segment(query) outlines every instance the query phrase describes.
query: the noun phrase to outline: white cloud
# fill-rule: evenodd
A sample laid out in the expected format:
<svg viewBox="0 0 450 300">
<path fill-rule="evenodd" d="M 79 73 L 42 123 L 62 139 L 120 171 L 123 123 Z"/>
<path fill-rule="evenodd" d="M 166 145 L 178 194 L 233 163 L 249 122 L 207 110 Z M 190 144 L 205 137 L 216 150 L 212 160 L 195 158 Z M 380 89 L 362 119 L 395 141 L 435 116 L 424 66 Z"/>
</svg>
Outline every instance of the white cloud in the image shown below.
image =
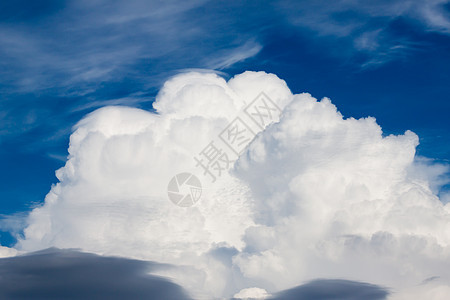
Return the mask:
<svg viewBox="0 0 450 300">
<path fill-rule="evenodd" d="M 241 46 L 231 51 L 225 51 L 224 55 L 214 59 L 207 63 L 211 69 L 224 69 L 233 65 L 238 62 L 240 62 L 257 55 L 261 50 L 263 48 L 262 45 L 253 41 L 249 41 Z"/>
<path fill-rule="evenodd" d="M 445 5 L 449 2 L 445 0 L 433 0 L 431 1 L 425 1 L 422 5 L 418 7 L 417 12 L 421 17 L 425 23 L 429 26 L 430 30 L 443 32 L 449 35 L 450 31 L 450 21 L 448 13 L 443 7 Z"/>
<path fill-rule="evenodd" d="M 158 114 L 127 107 L 105 107 L 90 114 L 78 123 L 70 139 L 68 162 L 57 173 L 60 182 L 51 189 L 43 206 L 34 210 L 29 217 L 24 239 L 18 241 L 17 250 L 29 251 L 55 246 L 184 265 L 187 271 L 182 274 L 163 274 L 175 277 L 196 296 L 230 297 L 242 290 L 253 288 L 263 289 L 271 293 L 317 278 L 342 278 L 374 283 L 404 291 L 430 277 L 450 278 L 450 205 L 443 205 L 434 193 L 439 186 L 433 182 L 445 169 L 431 166 L 429 161 L 415 162 L 415 149 L 419 138 L 408 130 L 404 135 L 384 137 L 381 128 L 373 118 L 344 119 L 329 99 L 316 100 L 308 94 L 292 95 L 285 82 L 273 75 L 262 72 L 245 72 L 227 81 L 215 74 L 185 73 L 168 80 L 158 95 L 154 106 Z M 217 182 L 211 183 L 192 159 L 233 120 L 260 92 L 266 93 L 283 111 L 280 121 L 261 132 L 240 157 L 231 173 L 224 174 Z M 201 179 L 204 188 L 201 201 L 191 208 L 179 208 L 167 199 L 167 184 L 173 175 L 186 171 L 194 173 Z"/>
<path fill-rule="evenodd" d="M 373 118 L 355 119 L 344 119 L 327 98 L 319 102 L 307 94 L 295 95 L 293 102 L 285 110 L 280 122 L 269 128 L 251 144 L 246 155 L 242 156 L 236 167 L 236 175 L 250 185 L 257 209 L 256 222 L 263 226 L 264 235 L 254 238 L 255 229 L 251 232 L 252 240 L 266 240 L 273 235 L 277 239 L 256 253 L 242 252 L 234 257 L 234 261 L 245 275 L 271 281 L 281 289 L 297 284 L 298 278 L 313 278 L 340 277 L 366 281 L 387 286 L 411 285 L 438 274 L 449 278 L 448 259 L 450 252 L 450 205 L 444 206 L 431 191 L 429 182 L 408 171 L 413 164 L 418 137 L 408 130 L 404 135 L 383 137 L 381 129 Z M 270 235 L 266 234 L 268 223 L 271 230 Z M 261 152 L 265 154 L 261 160 Z"/>
<path fill-rule="evenodd" d="M 400 291 L 393 291 L 392 300 L 399 300 L 418 299 L 441 300 L 447 300 L 450 293 L 450 286 L 449 282 L 437 277 L 433 277 L 428 280 L 409 289 Z"/>
<path fill-rule="evenodd" d="M 241 290 L 239 293 L 235 294 L 233 298 L 242 299 L 265 299 L 269 297 L 270 295 L 264 289 L 256 288 L 248 288 Z"/>
<path fill-rule="evenodd" d="M 12 248 L 6 247 L 0 245 L 0 258 L 11 257 L 16 255 L 17 254 L 17 250 Z"/>
</svg>

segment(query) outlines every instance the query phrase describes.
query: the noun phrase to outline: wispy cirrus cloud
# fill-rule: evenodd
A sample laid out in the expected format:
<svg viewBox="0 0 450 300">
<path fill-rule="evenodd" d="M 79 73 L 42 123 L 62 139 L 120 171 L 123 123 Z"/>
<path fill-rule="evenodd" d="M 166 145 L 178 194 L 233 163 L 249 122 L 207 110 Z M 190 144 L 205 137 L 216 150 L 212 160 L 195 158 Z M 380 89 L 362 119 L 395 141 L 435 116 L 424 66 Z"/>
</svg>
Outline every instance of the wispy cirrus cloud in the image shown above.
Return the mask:
<svg viewBox="0 0 450 300">
<path fill-rule="evenodd" d="M 308 32 L 308 38 L 330 49 L 327 54 L 363 69 L 380 67 L 387 62 L 407 58 L 415 51 L 420 51 L 427 46 L 407 34 L 395 32 L 395 21 L 401 19 L 419 25 L 421 31 L 448 34 L 448 5 L 443 1 L 379 1 L 372 3 L 361 3 L 357 1 L 339 1 L 331 3 L 322 1 L 241 2 L 219 3 L 203 0 L 179 1 L 151 1 L 134 0 L 126 3 L 115 1 L 68 1 L 64 2 L 44 1 L 38 4 L 25 1 L 3 6 L 0 27 L 0 107 L 2 122 L 0 130 L 3 136 L 22 134 L 40 127 L 44 118 L 56 114 L 66 121 L 80 119 L 82 110 L 89 111 L 99 105 L 118 102 L 138 107 L 149 107 L 149 101 L 163 81 L 181 69 L 202 68 L 226 70 L 260 54 L 267 42 L 267 36 L 274 32 Z M 38 113 L 34 119 L 30 117 L 33 111 Z M 59 102 L 57 108 L 52 104 Z"/>
<path fill-rule="evenodd" d="M 228 66 L 257 53 L 254 46 L 249 46 L 244 36 L 238 36 L 234 39 L 224 39 L 220 34 L 213 38 L 216 42 L 208 49 L 198 48 L 198 43 L 206 36 L 213 34 L 217 28 L 207 28 L 190 15 L 192 10 L 208 1 L 186 1 L 182 3 L 174 1 L 149 3 L 145 1 L 135 0 L 127 3 L 98 1 L 94 2 L 81 1 L 77 2 L 67 2 L 60 10 L 52 11 L 49 15 L 38 20 L 28 20 L 21 24 L 7 22 L 0 23 L 0 62 L 8 67 L 0 75 L 10 78 L 8 82 L 25 91 L 33 91 L 57 87 L 63 89 L 67 93 L 76 87 L 77 93 L 88 93 L 102 82 L 117 81 L 127 77 L 137 79 L 145 74 L 147 83 L 153 79 L 153 86 L 159 84 L 156 74 L 191 65 L 198 68 L 192 62 L 204 61 L 203 67 L 209 66 L 209 61 L 216 61 L 228 56 L 218 67 Z M 149 72 L 136 73 L 137 65 L 149 67 Z M 23 73 L 18 73 L 16 69 L 22 69 Z M 156 66 L 157 72 L 151 72 Z M 231 28 L 227 28 L 231 31 L 236 32 Z"/>
<path fill-rule="evenodd" d="M 224 69 L 255 55 L 261 50 L 262 45 L 255 39 L 258 31 L 241 30 L 231 14 L 219 19 L 215 16 L 220 8 L 205 0 L 177 1 L 149 1 L 134 0 L 126 3 L 118 1 L 71 1 L 61 2 L 45 1 L 39 4 L 23 2 L 1 6 L 3 17 L 0 22 L 0 140 L 34 131 L 39 132 L 46 126 L 55 126 L 50 132 L 61 126 L 71 127 L 83 114 L 103 105 L 119 104 L 140 107 L 149 107 L 158 87 L 169 77 L 186 68 Z M 210 9 L 215 13 L 203 13 Z M 49 115 L 53 116 L 49 123 Z"/>
<path fill-rule="evenodd" d="M 236 63 L 243 61 L 258 54 L 262 48 L 262 45 L 256 42 L 252 41 L 248 41 L 243 45 L 235 49 L 229 53 L 224 53 L 223 56 L 213 60 L 209 62 L 207 62 L 210 69 L 217 69 L 219 70 L 224 69 L 233 65 Z"/>
<path fill-rule="evenodd" d="M 448 12 L 448 4 L 447 0 L 421 1 L 383 1 L 367 2 L 342 0 L 333 2 L 321 1 L 296 1 L 281 1 L 278 7 L 280 11 L 285 14 L 287 19 L 292 25 L 312 31 L 321 39 L 333 39 L 341 41 L 347 41 L 348 45 L 347 50 L 338 54 L 354 55 L 354 52 L 360 53 L 366 56 L 360 64 L 361 68 L 376 67 L 393 60 L 401 59 L 408 56 L 410 51 L 416 51 L 425 47 L 407 35 L 400 35 L 393 29 L 396 21 L 401 20 L 417 26 L 417 30 L 445 34 L 450 34 L 450 16 Z"/>
</svg>

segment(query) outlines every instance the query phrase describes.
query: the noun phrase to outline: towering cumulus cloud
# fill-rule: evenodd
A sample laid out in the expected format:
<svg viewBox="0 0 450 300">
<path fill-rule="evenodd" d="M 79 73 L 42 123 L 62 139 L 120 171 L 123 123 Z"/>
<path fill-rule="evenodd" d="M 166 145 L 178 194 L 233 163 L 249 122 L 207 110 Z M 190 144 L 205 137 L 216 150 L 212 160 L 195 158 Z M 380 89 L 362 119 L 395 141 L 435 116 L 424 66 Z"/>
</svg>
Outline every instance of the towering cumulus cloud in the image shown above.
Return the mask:
<svg viewBox="0 0 450 300">
<path fill-rule="evenodd" d="M 319 278 L 357 280 L 389 288 L 391 298 L 409 299 L 411 293 L 437 299 L 450 294 L 450 204 L 444 205 L 432 191 L 434 184 L 424 176 L 432 166 L 416 163 L 415 152 L 419 137 L 410 131 L 398 136 L 385 136 L 374 118 L 344 118 L 327 97 L 319 101 L 308 94 L 292 94 L 284 81 L 274 75 L 261 72 L 245 72 L 227 81 L 214 74 L 186 73 L 166 81 L 154 104 L 156 113 L 125 107 L 105 107 L 88 115 L 76 125 L 70 140 L 69 155 L 66 165 L 57 172 L 59 183 L 52 187 L 42 206 L 31 212 L 24 236 L 15 247 L 20 251 L 32 251 L 49 247 L 78 248 L 95 253 L 123 256 L 183 266 L 182 270 L 161 274 L 174 278 L 196 298 L 255 296 L 262 297 Z M 251 127 L 256 136 L 215 182 L 194 159 L 212 142 L 220 143 L 220 135 L 262 91 L 281 111 L 280 117 L 263 128 Z M 178 207 L 167 198 L 167 185 L 173 176 L 184 172 L 194 173 L 200 180 L 203 188 L 201 200 L 192 207 Z"/>
</svg>

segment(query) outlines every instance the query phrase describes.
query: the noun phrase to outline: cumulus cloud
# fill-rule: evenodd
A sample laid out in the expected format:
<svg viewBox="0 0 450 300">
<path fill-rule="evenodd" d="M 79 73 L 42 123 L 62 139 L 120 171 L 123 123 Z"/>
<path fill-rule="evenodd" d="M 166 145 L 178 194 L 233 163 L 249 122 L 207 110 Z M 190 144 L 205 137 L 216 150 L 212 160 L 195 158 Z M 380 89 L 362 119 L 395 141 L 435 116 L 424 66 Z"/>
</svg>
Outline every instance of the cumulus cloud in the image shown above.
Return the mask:
<svg viewBox="0 0 450 300">
<path fill-rule="evenodd" d="M 437 288 L 444 289 L 449 278 L 450 204 L 444 205 L 435 194 L 439 185 L 432 181 L 444 172 L 444 168 L 430 166 L 431 162 L 414 160 L 418 137 L 409 131 L 397 136 L 384 134 L 374 118 L 344 118 L 330 100 L 325 98 L 319 101 L 308 94 L 292 94 L 285 82 L 274 75 L 261 72 L 245 72 L 227 81 L 215 74 L 193 73 L 182 74 L 167 81 L 159 93 L 154 104 L 155 113 L 127 107 L 105 107 L 88 115 L 76 125 L 70 139 L 69 156 L 65 166 L 56 172 L 60 182 L 51 188 L 44 205 L 31 211 L 24 234 L 15 247 L 20 251 L 27 252 L 51 247 L 78 248 L 100 254 L 117 255 L 186 266 L 184 272 L 162 271 L 158 274 L 173 277 L 197 298 L 229 297 L 250 291 L 274 293 L 316 278 L 339 278 L 362 281 L 399 290 L 398 295 L 430 277 L 439 276 L 443 279 Z M 257 135 L 229 169 L 214 182 L 193 159 L 212 141 L 225 150 L 219 135 L 237 116 L 245 116 L 244 108 L 263 91 L 282 112 L 275 122 L 259 129 L 254 123 L 247 124 Z M 195 173 L 203 185 L 202 198 L 196 205 L 187 208 L 175 206 L 167 197 L 167 184 L 174 175 L 183 172 Z"/>
<path fill-rule="evenodd" d="M 354 279 L 370 277 L 371 281 L 387 284 L 383 279 L 386 270 L 390 269 L 390 282 L 399 280 L 410 265 L 410 259 L 422 260 L 425 264 L 411 274 L 419 282 L 436 271 L 431 261 L 438 256 L 442 259 L 448 257 L 450 232 L 449 223 L 449 206 L 444 206 L 431 191 L 428 182 L 414 179 L 407 169 L 413 164 L 418 138 L 414 133 L 407 131 L 404 135 L 383 137 L 381 129 L 373 118 L 355 119 L 344 119 L 328 99 L 317 101 L 306 94 L 295 96 L 291 104 L 285 110 L 281 122 L 269 128 L 251 144 L 246 155 L 237 162 L 236 175 L 249 184 L 257 206 L 256 221 L 261 224 L 261 235 L 258 226 L 249 233 L 253 240 L 264 240 L 268 230 L 274 238 L 270 244 L 256 253 L 241 253 L 235 257 L 235 262 L 246 275 L 265 278 L 265 273 L 272 278 L 275 272 L 280 285 L 293 284 L 288 282 L 302 276 L 314 274 L 318 277 L 331 276 L 343 276 Z M 393 253 L 399 253 L 395 258 L 395 264 L 391 262 Z M 440 271 L 448 274 L 444 266 Z M 300 266 L 294 269 L 291 265 Z"/>
</svg>

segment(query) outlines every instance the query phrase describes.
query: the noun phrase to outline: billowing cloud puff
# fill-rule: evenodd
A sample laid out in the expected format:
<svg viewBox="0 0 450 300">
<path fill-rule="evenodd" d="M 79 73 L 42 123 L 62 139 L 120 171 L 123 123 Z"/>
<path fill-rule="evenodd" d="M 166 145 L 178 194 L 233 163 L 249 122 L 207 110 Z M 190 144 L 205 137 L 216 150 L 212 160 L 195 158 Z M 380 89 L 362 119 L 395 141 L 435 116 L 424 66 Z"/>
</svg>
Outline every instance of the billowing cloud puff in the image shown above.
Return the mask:
<svg viewBox="0 0 450 300">
<path fill-rule="evenodd" d="M 246 276 L 259 278 L 270 281 L 278 287 L 287 287 L 296 283 L 299 278 L 343 277 L 355 280 L 362 279 L 379 284 L 396 286 L 418 282 L 438 274 L 449 279 L 450 229 L 450 206 L 442 204 L 432 192 L 428 182 L 418 179 L 418 175 L 408 173 L 408 168 L 414 164 L 415 149 L 419 138 L 408 130 L 404 135 L 383 137 L 381 129 L 373 118 L 355 119 L 344 119 L 327 98 L 317 101 L 308 95 L 295 95 L 291 104 L 285 109 L 280 122 L 273 125 L 255 139 L 244 156 L 237 162 L 235 174 L 250 187 L 256 205 L 255 218 L 256 226 L 248 228 L 244 237 L 249 247 L 234 257 L 233 261 Z"/>
<path fill-rule="evenodd" d="M 4 247 L 0 245 L 0 258 L 15 256 L 17 254 L 17 250 L 8 247 Z"/>
<path fill-rule="evenodd" d="M 295 286 L 314 278 L 339 278 L 368 282 L 392 288 L 392 297 L 400 297 L 404 291 L 430 277 L 439 276 L 444 279 L 438 287 L 444 291 L 450 275 L 450 204 L 444 205 L 432 191 L 436 186 L 420 173 L 431 173 L 427 163 L 417 164 L 414 157 L 419 138 L 412 132 L 397 136 L 385 136 L 373 117 L 357 119 L 343 117 L 329 99 L 317 100 L 308 94 L 293 95 L 285 83 L 274 75 L 261 72 L 245 72 L 227 81 L 214 74 L 185 73 L 166 81 L 154 104 L 156 113 L 125 107 L 105 107 L 90 114 L 77 124 L 70 139 L 69 155 L 66 165 L 56 172 L 60 182 L 51 188 L 43 206 L 33 210 L 28 219 L 28 225 L 16 247 L 19 251 L 31 251 L 53 246 L 63 248 L 74 247 L 100 254 L 111 254 L 186 266 L 183 272 L 162 274 L 175 278 L 197 298 L 239 295 L 239 291 L 265 291 L 272 293 Z M 228 155 L 234 161 L 214 181 L 195 159 L 212 142 L 224 153 L 229 150 L 219 136 L 240 116 L 246 116 L 245 109 L 262 91 L 282 113 L 274 117 L 275 122 L 261 127 L 248 118 L 244 121 L 256 136 L 239 156 Z M 203 186 L 201 200 L 192 207 L 178 207 L 168 199 L 167 186 L 173 176 L 184 172 L 192 173 L 200 179 Z"/>
</svg>

